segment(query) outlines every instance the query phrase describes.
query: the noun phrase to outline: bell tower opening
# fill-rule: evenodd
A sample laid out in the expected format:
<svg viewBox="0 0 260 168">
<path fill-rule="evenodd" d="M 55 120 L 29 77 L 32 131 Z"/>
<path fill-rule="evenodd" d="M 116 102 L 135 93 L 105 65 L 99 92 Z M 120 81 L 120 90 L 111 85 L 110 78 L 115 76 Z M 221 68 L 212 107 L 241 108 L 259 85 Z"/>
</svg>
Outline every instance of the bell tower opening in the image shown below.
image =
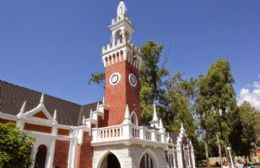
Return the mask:
<svg viewBox="0 0 260 168">
<path fill-rule="evenodd" d="M 139 74 L 139 70 L 141 66 L 142 61 L 139 49 L 133 44 L 131 40 L 133 34 L 135 30 L 132 24 L 127 15 L 127 9 L 125 3 L 122 1 L 120 1 L 117 12 L 116 18 L 112 19 L 112 23 L 109 27 L 111 32 L 111 41 L 102 50 L 102 59 L 104 64 L 105 70 L 105 103 L 108 107 L 108 126 L 121 124 L 123 122 L 126 105 L 130 106 L 129 107 L 130 111 L 135 111 L 137 118 L 136 124 L 140 123 L 140 98 L 139 94 L 140 90 Z"/>
</svg>

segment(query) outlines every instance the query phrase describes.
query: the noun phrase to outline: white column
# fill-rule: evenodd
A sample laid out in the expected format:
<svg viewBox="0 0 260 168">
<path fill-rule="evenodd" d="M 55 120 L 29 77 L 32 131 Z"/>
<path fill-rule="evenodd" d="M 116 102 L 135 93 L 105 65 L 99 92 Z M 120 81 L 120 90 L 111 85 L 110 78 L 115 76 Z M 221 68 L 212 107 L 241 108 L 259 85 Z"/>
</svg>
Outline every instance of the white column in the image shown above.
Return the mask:
<svg viewBox="0 0 260 168">
<path fill-rule="evenodd" d="M 176 140 L 178 141 L 176 146 L 177 158 L 177 167 L 179 168 L 183 168 L 183 164 L 182 151 L 182 147 L 180 143 L 180 141 Z"/>
<path fill-rule="evenodd" d="M 191 146 L 191 153 L 192 167 L 195 168 L 196 168 L 195 158 L 194 153 L 194 149 L 192 145 Z"/>
<path fill-rule="evenodd" d="M 161 136 L 161 142 L 164 143 L 165 143 L 165 133 L 162 133 Z"/>
<path fill-rule="evenodd" d="M 155 130 L 152 130 L 151 133 L 151 140 L 153 141 L 157 141 L 156 136 Z"/>
<path fill-rule="evenodd" d="M 128 139 L 132 138 L 132 136 L 131 125 L 129 124 L 125 124 L 121 125 L 123 126 L 123 139 Z"/>
<path fill-rule="evenodd" d="M 52 130 L 51 143 L 48 150 L 47 161 L 46 168 L 52 168 L 53 166 L 54 154 L 55 150 L 56 138 L 55 138 L 57 134 L 57 129 L 55 125 L 52 127 Z"/>
<path fill-rule="evenodd" d="M 176 156 L 174 151 L 173 154 L 173 164 L 174 168 L 177 168 L 176 163 L 177 159 L 176 161 Z"/>
<path fill-rule="evenodd" d="M 75 166 L 76 157 L 77 143 L 77 137 L 75 135 L 75 130 L 72 130 L 70 134 L 70 137 L 73 139 L 70 139 L 70 146 L 69 151 L 68 164 L 68 168 L 74 168 Z"/>
<path fill-rule="evenodd" d="M 139 136 L 140 139 L 145 139 L 145 134 L 144 127 L 140 127 L 139 132 L 139 134 L 140 138 Z"/>
<path fill-rule="evenodd" d="M 102 135 L 98 135 L 98 128 L 93 128 L 92 131 L 92 141 L 95 142 L 99 141 L 99 136 L 100 136 Z M 103 136 L 104 136 L 104 135 L 103 134 Z"/>
<path fill-rule="evenodd" d="M 21 118 L 17 120 L 16 123 L 16 127 L 20 129 L 21 130 L 25 129 L 24 128 L 24 120 L 23 122 L 22 118 Z"/>
<path fill-rule="evenodd" d="M 32 154 L 31 152 L 31 157 L 35 162 L 37 151 L 39 150 L 37 148 L 39 147 L 37 146 L 34 144 L 33 143 Z M 31 168 L 35 167 L 34 166 L 34 161 L 33 164 L 32 163 Z"/>
</svg>

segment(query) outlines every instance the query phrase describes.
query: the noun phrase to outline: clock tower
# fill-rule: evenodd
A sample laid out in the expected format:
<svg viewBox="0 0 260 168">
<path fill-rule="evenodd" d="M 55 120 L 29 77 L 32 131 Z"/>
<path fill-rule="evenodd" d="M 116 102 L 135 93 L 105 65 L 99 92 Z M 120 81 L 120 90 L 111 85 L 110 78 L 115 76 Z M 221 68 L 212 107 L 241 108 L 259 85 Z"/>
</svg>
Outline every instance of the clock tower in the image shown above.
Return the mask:
<svg viewBox="0 0 260 168">
<path fill-rule="evenodd" d="M 139 74 L 139 70 L 141 66 L 142 60 L 139 54 L 139 50 L 135 47 L 131 40 L 132 36 L 134 32 L 134 28 L 131 22 L 127 16 L 127 9 L 125 3 L 121 0 L 117 10 L 117 14 L 116 18 L 112 19 L 112 23 L 109 27 L 111 31 L 111 39 L 109 44 L 102 49 L 102 59 L 104 64 L 105 70 L 105 103 L 108 108 L 108 126 L 121 124 L 124 120 L 126 111 L 129 111 L 129 116 L 133 124 L 139 124 L 141 111 L 140 110 L 140 98 L 139 94 L 140 90 Z"/>
</svg>

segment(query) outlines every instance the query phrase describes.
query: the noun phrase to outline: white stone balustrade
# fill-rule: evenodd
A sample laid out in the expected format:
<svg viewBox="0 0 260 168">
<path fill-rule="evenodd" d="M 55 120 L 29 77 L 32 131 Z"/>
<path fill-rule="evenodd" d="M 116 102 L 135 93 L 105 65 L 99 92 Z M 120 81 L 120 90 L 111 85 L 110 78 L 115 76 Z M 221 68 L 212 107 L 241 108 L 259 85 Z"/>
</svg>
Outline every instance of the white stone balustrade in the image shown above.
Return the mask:
<svg viewBox="0 0 260 168">
<path fill-rule="evenodd" d="M 111 142 L 111 144 L 122 141 L 128 141 L 132 140 L 135 142 L 139 141 L 146 142 L 144 141 L 150 142 L 164 144 L 166 144 L 165 139 L 166 134 L 162 133 L 158 130 L 154 129 L 148 129 L 147 127 L 139 126 L 135 126 L 131 124 L 123 124 L 121 125 L 108 127 L 100 128 L 93 128 L 92 131 L 93 135 L 92 144 L 99 143 L 105 143 L 107 144 Z"/>
</svg>

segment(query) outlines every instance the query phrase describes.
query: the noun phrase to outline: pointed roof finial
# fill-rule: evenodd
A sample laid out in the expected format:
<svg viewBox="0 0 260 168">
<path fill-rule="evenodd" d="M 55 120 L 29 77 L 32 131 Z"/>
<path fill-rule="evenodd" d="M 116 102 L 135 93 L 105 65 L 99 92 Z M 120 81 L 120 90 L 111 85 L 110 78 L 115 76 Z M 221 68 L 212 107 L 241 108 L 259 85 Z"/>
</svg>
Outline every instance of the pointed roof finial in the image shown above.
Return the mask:
<svg viewBox="0 0 260 168">
<path fill-rule="evenodd" d="M 100 104 L 99 105 L 99 100 L 97 103 L 96 109 L 98 112 L 98 108 Z"/>
<path fill-rule="evenodd" d="M 42 93 L 40 100 L 40 104 L 44 104 L 44 93 Z"/>
<path fill-rule="evenodd" d="M 124 119 L 123 124 L 130 124 L 130 113 L 128 103 L 126 106 L 125 115 Z"/>
<path fill-rule="evenodd" d="M 125 119 L 130 119 L 130 113 L 128 103 L 126 106 L 125 117 Z"/>
<path fill-rule="evenodd" d="M 93 111 L 91 107 L 90 114 L 90 118 L 93 118 Z"/>
<path fill-rule="evenodd" d="M 182 122 L 181 123 L 180 134 L 182 137 L 185 132 L 185 130 Z"/>
<path fill-rule="evenodd" d="M 19 113 L 24 113 L 25 111 L 25 109 L 27 101 L 25 100 L 22 105 Z"/>
<path fill-rule="evenodd" d="M 154 100 L 153 109 L 153 120 L 151 121 L 158 121 L 158 119 L 156 107 L 155 101 Z"/>
<path fill-rule="evenodd" d="M 27 104 L 26 99 L 23 103 L 19 112 L 17 115 L 18 119 L 20 119 L 25 111 L 26 104 L 26 102 Z"/>
<path fill-rule="evenodd" d="M 85 115 L 83 115 L 82 122 L 83 126 L 85 123 Z"/>
<path fill-rule="evenodd" d="M 56 122 L 57 118 L 57 109 L 55 109 L 54 112 L 53 116 L 53 120 L 55 120 Z"/>
</svg>

